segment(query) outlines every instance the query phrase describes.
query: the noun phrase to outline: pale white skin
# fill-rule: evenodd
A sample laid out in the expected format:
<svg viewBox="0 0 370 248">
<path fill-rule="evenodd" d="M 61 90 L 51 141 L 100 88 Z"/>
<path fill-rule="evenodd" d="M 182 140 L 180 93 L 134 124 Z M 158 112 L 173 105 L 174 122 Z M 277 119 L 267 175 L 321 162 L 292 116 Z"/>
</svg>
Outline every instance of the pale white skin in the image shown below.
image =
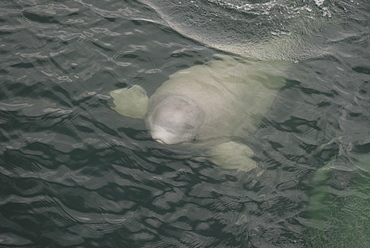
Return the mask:
<svg viewBox="0 0 370 248">
<path fill-rule="evenodd" d="M 152 138 L 158 142 L 168 145 L 194 141 L 197 137 L 203 126 L 206 114 L 192 99 L 184 95 L 178 95 L 165 95 L 160 98 L 161 100 L 154 104 L 150 105 L 145 121 L 149 132 Z"/>
<path fill-rule="evenodd" d="M 219 59 L 213 61 L 206 65 L 199 65 L 174 73 L 148 100 L 145 94 L 145 90 L 139 86 L 135 86 L 130 89 L 119 90 L 111 92 L 116 106 L 115 110 L 123 115 L 135 118 L 144 118 L 148 132 L 153 139 L 162 144 L 171 145 L 193 143 L 200 144 L 204 143 L 209 148 L 210 160 L 215 163 L 214 158 L 218 158 L 217 164 L 223 167 L 244 169 L 244 161 L 248 160 L 252 153 L 246 145 L 234 141 L 238 139 L 242 140 L 251 132 L 257 128 L 262 117 L 267 112 L 274 100 L 278 89 L 284 86 L 284 79 L 281 75 L 285 65 L 265 62 L 248 62 L 228 56 L 223 56 Z M 247 168 L 256 167 L 251 165 Z"/>
<path fill-rule="evenodd" d="M 224 60 L 216 60 L 207 65 L 199 65 L 174 73 L 150 98 L 146 122 L 148 130 L 153 138 L 167 144 L 174 144 L 196 140 L 207 140 L 213 138 L 229 136 L 243 136 L 257 127 L 260 119 L 270 107 L 276 95 L 276 88 L 282 86 L 281 82 L 276 82 L 274 87 L 268 85 L 261 69 L 271 72 L 271 68 L 267 68 L 267 62 L 263 69 L 259 63 L 242 63 L 228 57 Z M 185 130 L 182 125 L 185 121 L 190 122 L 194 128 Z M 189 104 L 178 106 L 179 96 Z M 153 119 L 159 113 L 166 119 L 161 118 Z"/>
</svg>

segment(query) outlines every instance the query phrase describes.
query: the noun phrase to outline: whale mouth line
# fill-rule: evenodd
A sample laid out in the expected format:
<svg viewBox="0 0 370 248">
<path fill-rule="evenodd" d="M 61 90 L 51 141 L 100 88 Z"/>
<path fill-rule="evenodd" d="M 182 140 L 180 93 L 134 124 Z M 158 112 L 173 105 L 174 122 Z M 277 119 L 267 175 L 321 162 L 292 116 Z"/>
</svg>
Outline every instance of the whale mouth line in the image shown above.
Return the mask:
<svg viewBox="0 0 370 248">
<path fill-rule="evenodd" d="M 160 139 L 155 139 L 153 140 L 161 144 L 165 144 L 166 146 L 166 143 Z"/>
</svg>

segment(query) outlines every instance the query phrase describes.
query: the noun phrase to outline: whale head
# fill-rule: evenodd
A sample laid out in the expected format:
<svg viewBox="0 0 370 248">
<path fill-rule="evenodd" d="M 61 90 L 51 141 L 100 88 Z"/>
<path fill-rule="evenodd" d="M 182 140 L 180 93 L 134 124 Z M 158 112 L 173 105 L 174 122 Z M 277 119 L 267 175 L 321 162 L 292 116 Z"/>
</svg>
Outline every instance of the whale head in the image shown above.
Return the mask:
<svg viewBox="0 0 370 248">
<path fill-rule="evenodd" d="M 183 95 L 170 95 L 161 99 L 155 103 L 149 109 L 146 119 L 146 126 L 151 137 L 159 143 L 171 145 L 187 142 L 191 142 L 195 140 L 198 132 L 204 121 L 204 112 L 194 101 Z"/>
</svg>

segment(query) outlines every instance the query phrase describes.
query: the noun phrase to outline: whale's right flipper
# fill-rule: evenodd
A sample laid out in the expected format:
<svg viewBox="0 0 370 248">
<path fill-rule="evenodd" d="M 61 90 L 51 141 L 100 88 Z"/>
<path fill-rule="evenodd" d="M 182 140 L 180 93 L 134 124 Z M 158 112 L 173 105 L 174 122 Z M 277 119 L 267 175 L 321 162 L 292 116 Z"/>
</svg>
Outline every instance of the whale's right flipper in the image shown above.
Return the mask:
<svg viewBox="0 0 370 248">
<path fill-rule="evenodd" d="M 140 85 L 135 85 L 130 88 L 119 89 L 114 91 L 110 92 L 110 94 L 116 107 L 112 108 L 120 114 L 127 117 L 136 118 L 142 119 L 146 115 L 148 106 L 148 97 L 146 91 Z"/>
</svg>

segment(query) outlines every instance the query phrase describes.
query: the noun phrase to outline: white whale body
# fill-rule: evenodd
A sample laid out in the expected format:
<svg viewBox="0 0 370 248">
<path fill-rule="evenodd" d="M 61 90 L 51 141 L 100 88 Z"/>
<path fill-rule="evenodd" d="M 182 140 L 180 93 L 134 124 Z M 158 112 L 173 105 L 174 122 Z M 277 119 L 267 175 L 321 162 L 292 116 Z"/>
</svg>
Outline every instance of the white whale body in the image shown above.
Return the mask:
<svg viewBox="0 0 370 248">
<path fill-rule="evenodd" d="M 283 75 L 286 62 L 251 62 L 223 55 L 205 65 L 197 65 L 175 73 L 148 98 L 145 91 L 141 86 L 135 85 L 130 88 L 119 89 L 111 92 L 116 111 L 122 115 L 134 118 L 143 118 L 150 136 L 159 143 L 172 146 L 181 144 L 182 148 L 194 147 L 205 150 L 204 157 L 221 167 L 238 169 L 247 171 L 257 166 L 252 158 L 253 152 L 243 141 L 246 135 L 257 128 L 263 116 L 269 109 L 275 98 L 278 89 L 284 86 L 285 82 Z"/>
</svg>

